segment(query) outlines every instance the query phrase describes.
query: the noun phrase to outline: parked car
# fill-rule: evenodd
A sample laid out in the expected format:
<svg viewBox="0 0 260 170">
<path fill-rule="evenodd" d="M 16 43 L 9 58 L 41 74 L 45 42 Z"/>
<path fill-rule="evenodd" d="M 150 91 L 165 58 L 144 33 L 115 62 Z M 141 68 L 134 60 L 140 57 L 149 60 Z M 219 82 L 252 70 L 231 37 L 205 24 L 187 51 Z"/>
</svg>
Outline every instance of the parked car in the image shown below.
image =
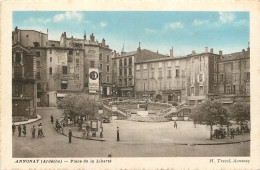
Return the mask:
<svg viewBox="0 0 260 170">
<path fill-rule="evenodd" d="M 103 117 L 102 120 L 103 118 L 102 123 L 110 123 L 110 121 L 109 117 Z"/>
</svg>

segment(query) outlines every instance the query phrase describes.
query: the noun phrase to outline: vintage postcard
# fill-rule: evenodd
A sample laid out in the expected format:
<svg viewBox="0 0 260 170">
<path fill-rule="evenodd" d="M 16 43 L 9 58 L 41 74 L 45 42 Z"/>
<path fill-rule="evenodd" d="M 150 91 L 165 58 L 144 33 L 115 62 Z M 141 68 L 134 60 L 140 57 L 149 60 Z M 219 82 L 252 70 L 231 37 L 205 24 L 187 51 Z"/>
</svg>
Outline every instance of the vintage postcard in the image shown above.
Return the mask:
<svg viewBox="0 0 260 170">
<path fill-rule="evenodd" d="M 18 2 L 6 1 L 1 3 L 1 169 L 154 169 L 260 169 L 259 99 L 259 40 L 260 2 L 256 0 L 248 1 L 223 0 L 207 1 L 114 1 L 44 1 Z"/>
</svg>

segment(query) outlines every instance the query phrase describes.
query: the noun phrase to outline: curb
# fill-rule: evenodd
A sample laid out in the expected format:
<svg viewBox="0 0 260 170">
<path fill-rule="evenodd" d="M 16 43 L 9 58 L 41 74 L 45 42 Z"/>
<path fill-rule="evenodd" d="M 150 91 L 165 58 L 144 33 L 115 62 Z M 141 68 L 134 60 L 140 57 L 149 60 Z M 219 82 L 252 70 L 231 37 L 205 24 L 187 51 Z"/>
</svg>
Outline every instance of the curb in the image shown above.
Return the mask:
<svg viewBox="0 0 260 170">
<path fill-rule="evenodd" d="M 84 140 L 90 140 L 103 142 L 107 140 L 103 139 L 102 140 L 100 139 L 101 140 L 90 138 L 83 139 L 82 137 L 74 136 L 71 137 L 76 138 Z M 58 131 L 54 126 L 54 130 L 58 133 L 62 135 L 67 137 L 67 135 Z"/>
<path fill-rule="evenodd" d="M 188 143 L 172 143 L 175 145 L 186 145 L 190 146 L 201 145 L 221 145 L 232 144 L 243 143 L 250 142 L 250 140 L 247 140 L 243 141 L 239 141 L 233 142 L 229 142 L 223 143 L 225 142 L 219 143 L 194 143 L 196 144 Z"/>
<path fill-rule="evenodd" d="M 35 122 L 41 120 L 41 116 L 38 114 L 37 113 L 37 118 L 35 119 L 31 119 L 31 121 L 27 120 L 29 121 L 18 122 L 14 122 L 15 127 L 16 126 L 21 125 L 34 123 Z"/>
</svg>

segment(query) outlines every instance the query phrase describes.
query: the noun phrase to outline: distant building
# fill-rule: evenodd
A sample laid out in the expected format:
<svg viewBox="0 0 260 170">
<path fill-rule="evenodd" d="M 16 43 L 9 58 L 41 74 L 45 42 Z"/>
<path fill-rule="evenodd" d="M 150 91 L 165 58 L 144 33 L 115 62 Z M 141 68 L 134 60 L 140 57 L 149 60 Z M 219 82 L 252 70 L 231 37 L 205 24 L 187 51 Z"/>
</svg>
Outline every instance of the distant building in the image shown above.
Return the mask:
<svg viewBox="0 0 260 170">
<path fill-rule="evenodd" d="M 36 72 L 37 72 L 36 63 L 36 57 L 34 53 L 26 48 L 19 44 L 16 44 L 12 46 L 12 116 L 17 116 L 36 117 L 37 101 Z"/>
<path fill-rule="evenodd" d="M 155 52 L 153 52 L 145 49 L 141 50 L 140 46 L 140 42 L 139 44 L 139 48 L 138 46 L 137 51 L 127 52 L 121 51 L 121 56 L 117 55 L 113 60 L 113 67 L 116 68 L 116 72 L 112 74 L 117 77 L 113 79 L 116 87 L 116 91 L 119 96 L 128 96 L 130 97 L 135 95 L 135 67 L 135 63 L 137 62 L 141 62 L 147 60 L 162 58 L 166 58 L 169 57 Z"/>
</svg>

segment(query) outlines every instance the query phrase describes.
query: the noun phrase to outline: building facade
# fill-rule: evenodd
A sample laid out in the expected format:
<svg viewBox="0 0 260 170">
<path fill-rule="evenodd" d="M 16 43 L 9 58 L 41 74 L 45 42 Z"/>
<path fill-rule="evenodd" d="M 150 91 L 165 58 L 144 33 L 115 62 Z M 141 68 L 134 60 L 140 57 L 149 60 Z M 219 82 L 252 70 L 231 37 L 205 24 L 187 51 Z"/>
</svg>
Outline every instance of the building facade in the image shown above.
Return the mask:
<svg viewBox="0 0 260 170">
<path fill-rule="evenodd" d="M 37 70 L 36 65 L 36 58 L 34 53 L 33 52 L 18 44 L 14 44 L 12 48 L 12 116 L 36 117 L 37 103 L 37 99 L 36 74 Z"/>
<path fill-rule="evenodd" d="M 116 93 L 120 96 L 125 97 L 123 96 L 133 97 L 135 94 L 135 63 L 153 59 L 163 58 L 167 58 L 169 56 L 167 56 L 144 49 L 140 49 L 140 43 L 139 46 L 136 51 L 130 52 L 121 52 L 121 55 L 116 55 L 116 56 L 113 60 L 113 71 L 114 71 L 113 75 L 116 76 L 113 80 L 115 84 L 116 88 Z"/>
<path fill-rule="evenodd" d="M 165 58 L 152 60 L 148 60 L 135 63 L 135 90 L 136 96 L 149 98 L 153 100 L 158 101 L 181 104 L 182 103 L 187 103 L 191 105 L 194 105 L 208 98 L 225 98 L 226 94 L 231 94 L 248 96 L 250 91 L 250 81 L 249 50 L 231 54 L 223 55 L 221 50 L 218 54 L 214 54 L 211 48 L 209 52 L 207 46 L 204 53 L 196 54 L 194 50 L 191 55 L 180 57 L 175 57 L 171 54 L 169 58 Z"/>
</svg>

